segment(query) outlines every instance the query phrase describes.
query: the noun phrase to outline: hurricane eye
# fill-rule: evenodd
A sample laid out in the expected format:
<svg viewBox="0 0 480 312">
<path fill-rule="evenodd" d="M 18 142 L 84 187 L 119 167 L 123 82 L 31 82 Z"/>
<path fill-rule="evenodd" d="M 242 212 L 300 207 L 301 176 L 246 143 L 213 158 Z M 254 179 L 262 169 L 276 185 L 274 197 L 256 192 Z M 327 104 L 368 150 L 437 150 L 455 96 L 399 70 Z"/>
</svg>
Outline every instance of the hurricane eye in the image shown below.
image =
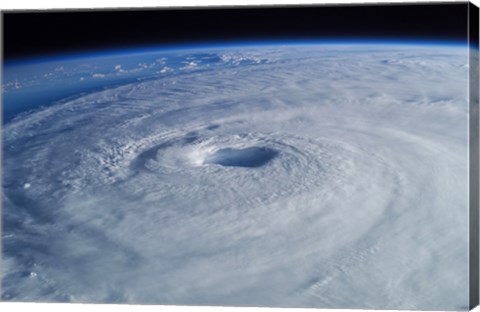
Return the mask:
<svg viewBox="0 0 480 312">
<path fill-rule="evenodd" d="M 214 154 L 211 155 L 203 162 L 209 164 L 216 164 L 227 167 L 238 167 L 255 168 L 260 167 L 265 165 L 271 161 L 278 155 L 278 151 L 270 148 L 264 147 L 250 147 L 241 149 L 233 148 L 225 148 L 217 150 Z"/>
</svg>

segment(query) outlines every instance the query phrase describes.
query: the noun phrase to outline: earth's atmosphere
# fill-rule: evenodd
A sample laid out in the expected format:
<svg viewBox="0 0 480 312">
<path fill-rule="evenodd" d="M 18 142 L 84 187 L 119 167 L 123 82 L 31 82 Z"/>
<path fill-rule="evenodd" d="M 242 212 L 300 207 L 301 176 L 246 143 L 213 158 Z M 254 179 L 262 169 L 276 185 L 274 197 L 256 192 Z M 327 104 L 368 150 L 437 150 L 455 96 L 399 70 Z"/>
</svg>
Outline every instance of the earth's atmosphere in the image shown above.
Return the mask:
<svg viewBox="0 0 480 312">
<path fill-rule="evenodd" d="M 200 305 L 467 310 L 468 306 L 468 228 L 467 224 L 468 166 L 468 49 L 463 46 L 372 44 L 309 44 L 187 49 L 30 62 L 7 65 L 4 72 L 3 179 L 3 228 L 2 299 L 9 301 L 62 301 Z"/>
</svg>

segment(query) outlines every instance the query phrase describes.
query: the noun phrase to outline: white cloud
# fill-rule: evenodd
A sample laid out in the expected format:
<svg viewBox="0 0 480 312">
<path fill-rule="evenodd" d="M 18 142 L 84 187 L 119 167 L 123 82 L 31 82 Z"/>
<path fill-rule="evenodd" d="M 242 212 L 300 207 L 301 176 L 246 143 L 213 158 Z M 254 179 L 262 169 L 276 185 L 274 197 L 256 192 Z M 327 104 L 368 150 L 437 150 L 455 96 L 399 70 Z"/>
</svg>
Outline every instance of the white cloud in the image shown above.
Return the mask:
<svg viewBox="0 0 480 312">
<path fill-rule="evenodd" d="M 167 66 L 164 67 L 158 72 L 163 73 L 174 71 L 173 70 L 173 69 Z"/>
<path fill-rule="evenodd" d="M 3 179 L 13 187 L 5 192 L 4 222 L 16 222 L 20 210 L 26 223 L 5 228 L 3 292 L 13 300 L 70 301 L 184 304 L 383 308 L 410 309 L 462 309 L 468 298 L 467 197 L 468 193 L 467 130 L 468 124 L 466 50 L 408 47 L 383 48 L 307 47 L 299 49 L 277 48 L 257 51 L 255 59 L 279 59 L 283 62 L 168 75 L 90 94 L 29 114 L 4 126 L 4 145 L 16 147 L 5 151 Z M 279 152 L 262 167 L 248 168 L 258 154 L 240 153 L 245 159 L 232 159 L 248 167 L 204 161 L 221 150 L 233 151 L 227 158 L 251 147 L 267 148 Z M 29 181 L 36 186 L 28 191 L 29 209 L 18 209 L 26 190 L 18 181 Z M 388 65 L 380 60 L 398 60 Z"/>
<path fill-rule="evenodd" d="M 193 61 L 189 61 L 187 62 L 183 62 L 183 63 L 187 64 L 183 66 L 179 69 L 184 70 L 190 70 L 195 69 L 198 65 L 198 63 Z"/>
</svg>

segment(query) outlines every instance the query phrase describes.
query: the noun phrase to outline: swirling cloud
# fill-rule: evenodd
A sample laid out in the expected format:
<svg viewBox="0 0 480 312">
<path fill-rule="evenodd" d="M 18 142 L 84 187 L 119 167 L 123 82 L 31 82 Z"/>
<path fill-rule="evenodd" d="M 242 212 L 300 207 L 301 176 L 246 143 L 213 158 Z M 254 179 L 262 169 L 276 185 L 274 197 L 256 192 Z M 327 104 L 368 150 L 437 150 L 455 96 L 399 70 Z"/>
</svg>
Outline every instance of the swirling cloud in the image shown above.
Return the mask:
<svg viewBox="0 0 480 312">
<path fill-rule="evenodd" d="M 101 91 L 38 110 L 6 124 L 4 131 L 4 240 L 3 299 L 26 300 L 307 307 L 421 309 L 459 309 L 468 305 L 467 186 L 468 162 L 467 52 L 465 48 L 405 46 L 278 46 L 216 51 L 186 57 L 188 70 Z M 210 63 L 223 61 L 224 65 L 211 67 Z"/>
</svg>

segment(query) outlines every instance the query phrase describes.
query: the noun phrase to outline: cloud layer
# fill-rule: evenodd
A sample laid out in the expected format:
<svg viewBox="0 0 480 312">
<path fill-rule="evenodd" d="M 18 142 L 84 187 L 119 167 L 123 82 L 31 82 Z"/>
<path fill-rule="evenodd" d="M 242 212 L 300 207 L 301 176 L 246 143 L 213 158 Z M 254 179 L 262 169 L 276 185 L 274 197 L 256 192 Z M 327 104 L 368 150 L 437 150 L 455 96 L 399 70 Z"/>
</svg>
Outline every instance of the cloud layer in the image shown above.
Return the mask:
<svg viewBox="0 0 480 312">
<path fill-rule="evenodd" d="M 214 50 L 185 58 L 184 71 L 96 92 L 18 117 L 4 127 L 3 266 L 3 299 L 19 301 L 57 301 L 341 308 L 433 309 L 464 309 L 468 302 L 468 247 L 467 206 L 468 184 L 467 97 L 468 57 L 466 48 L 403 46 L 279 46 L 242 49 Z M 228 66 L 203 67 L 201 59 L 229 61 Z"/>
</svg>

